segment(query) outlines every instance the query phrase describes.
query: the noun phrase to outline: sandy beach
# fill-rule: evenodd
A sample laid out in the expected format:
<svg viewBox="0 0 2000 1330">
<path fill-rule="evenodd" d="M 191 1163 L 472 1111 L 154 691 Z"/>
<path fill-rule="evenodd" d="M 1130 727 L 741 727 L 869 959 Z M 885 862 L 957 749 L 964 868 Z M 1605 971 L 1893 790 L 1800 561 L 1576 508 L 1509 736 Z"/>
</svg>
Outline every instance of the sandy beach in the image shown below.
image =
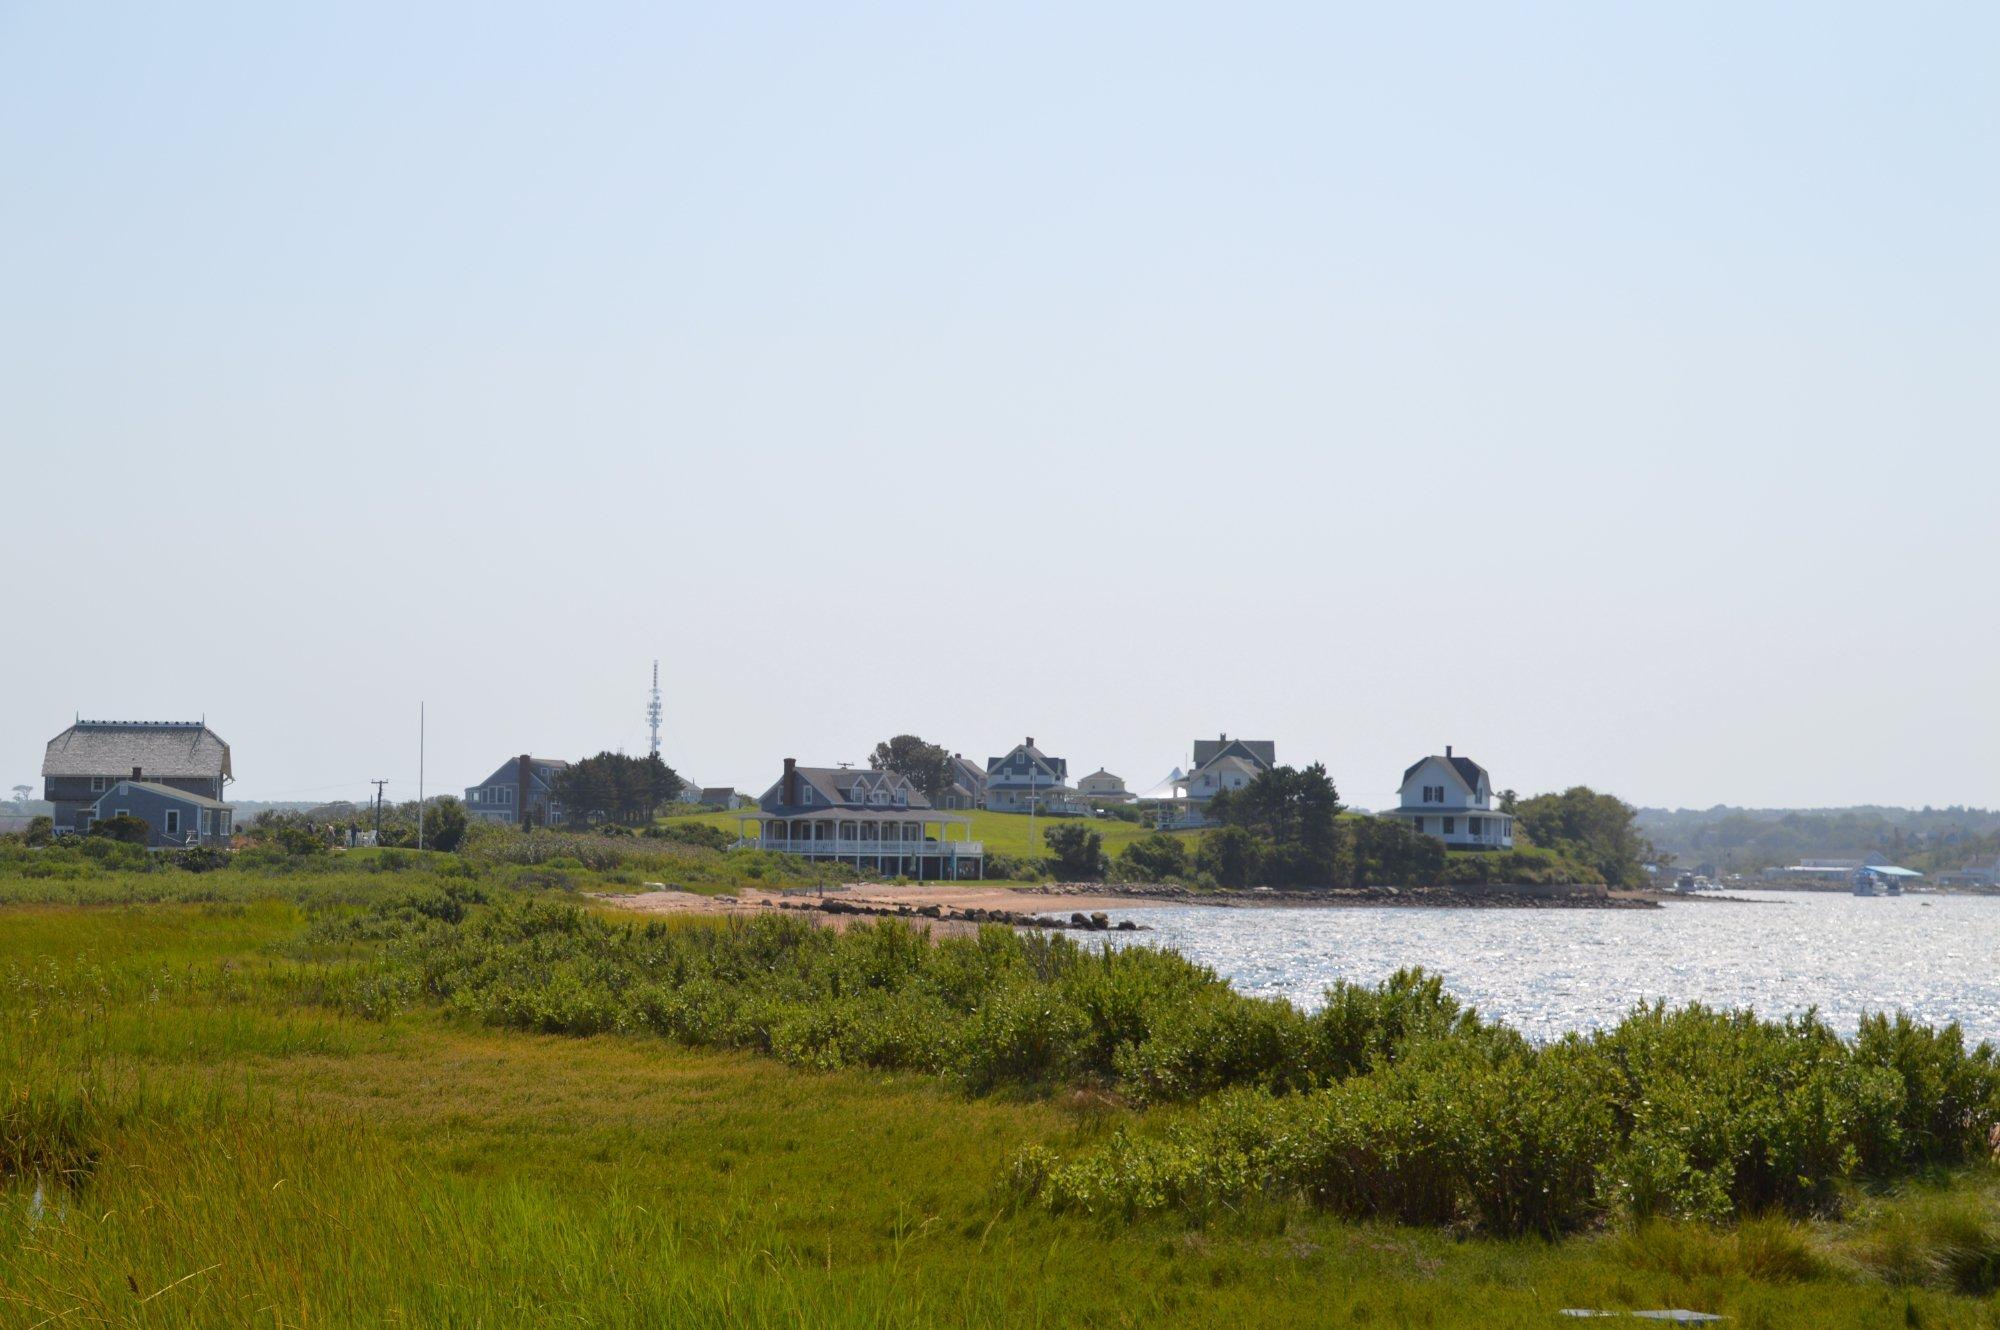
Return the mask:
<svg viewBox="0 0 2000 1330">
<path fill-rule="evenodd" d="M 1661 900 L 1655 893 L 1615 892 L 1575 898 L 1522 896 L 1496 889 L 1342 890 L 1309 893 L 1260 891 L 1194 894 L 1178 888 L 1110 887 L 1096 883 L 1012 886 L 987 883 L 882 884 L 858 883 L 818 892 L 808 888 L 783 891 L 744 889 L 732 895 L 704 895 L 648 883 L 649 890 L 633 893 L 595 893 L 592 898 L 612 908 L 648 915 L 751 915 L 778 910 L 797 911 L 830 926 L 841 927 L 855 919 L 884 916 L 907 917 L 944 933 L 975 931 L 983 923 L 1007 923 L 1025 926 L 1105 927 L 1089 917 L 1097 912 L 1158 905 L 1202 905 L 1217 908 L 1328 908 L 1351 907 L 1463 908 L 1656 908 Z"/>
</svg>

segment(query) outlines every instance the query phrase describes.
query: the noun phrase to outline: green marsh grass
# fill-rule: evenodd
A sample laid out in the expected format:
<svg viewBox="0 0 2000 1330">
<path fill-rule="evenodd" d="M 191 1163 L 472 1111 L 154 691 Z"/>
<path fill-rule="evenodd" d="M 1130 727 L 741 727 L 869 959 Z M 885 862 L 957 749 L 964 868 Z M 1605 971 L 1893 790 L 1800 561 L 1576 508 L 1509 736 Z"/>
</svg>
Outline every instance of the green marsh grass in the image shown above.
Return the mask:
<svg viewBox="0 0 2000 1330">
<path fill-rule="evenodd" d="M 0 904 L 0 1094 L 16 1111 L 0 1161 L 0 1326 L 1312 1325 L 1549 1326 L 1558 1307 L 1700 1306 L 1752 1326 L 1992 1325 L 1993 1303 L 1972 1278 L 1993 1184 L 1978 1170 L 1941 1174 L 1933 1185 L 1862 1195 L 1842 1218 L 1598 1226 L 1555 1242 L 1346 1220 L 1277 1195 L 1210 1210 L 1112 1219 L 1052 1213 L 1006 1186 L 1009 1164 L 1034 1145 L 1062 1158 L 1086 1158 L 1126 1130 L 1154 1136 L 1206 1113 L 1204 1091 L 1142 1110 L 1118 1093 L 1010 1083 L 982 1096 L 930 1071 L 784 1065 L 765 1053 L 691 1048 L 654 1034 L 551 1035 L 506 1028 L 393 979 L 395 941 L 337 927 L 417 890 L 445 895 L 466 877 L 418 871 L 208 874 L 200 899 L 176 899 L 145 873 L 140 905 L 97 883 L 92 903 Z M 1108 1030 L 1133 1012 L 1100 994 L 1096 1016 Z M 479 891 L 517 894 L 497 867 L 470 884 Z M 1432 1028 L 1421 1004 L 1407 1004 L 1394 1029 Z M 0 899 L 43 889 L 0 872 Z"/>
</svg>

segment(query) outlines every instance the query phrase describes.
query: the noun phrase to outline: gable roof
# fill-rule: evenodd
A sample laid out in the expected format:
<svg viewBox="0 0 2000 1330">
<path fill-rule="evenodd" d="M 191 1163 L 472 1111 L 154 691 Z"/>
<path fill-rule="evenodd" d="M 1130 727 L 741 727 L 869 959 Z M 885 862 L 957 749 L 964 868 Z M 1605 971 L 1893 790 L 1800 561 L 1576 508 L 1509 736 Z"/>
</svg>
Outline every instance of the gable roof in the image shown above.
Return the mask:
<svg viewBox="0 0 2000 1330">
<path fill-rule="evenodd" d="M 511 785 L 517 783 L 520 758 L 518 755 L 506 760 L 485 779 L 472 788 Z M 537 757 L 530 755 L 528 759 L 530 766 L 530 781 L 540 785 L 548 784 L 539 774 L 539 768 L 549 768 L 552 777 L 567 769 L 571 764 L 568 760 Z"/>
<path fill-rule="evenodd" d="M 1038 767 L 1048 772 L 1059 781 L 1067 777 L 1067 759 L 1049 757 L 1030 741 L 1025 741 L 1002 756 L 989 758 L 986 771 L 989 781 L 998 774 L 1000 768 L 1018 754 L 1024 754 Z"/>
<path fill-rule="evenodd" d="M 141 791 L 168 800 L 214 810 L 229 810 L 231 806 L 227 803 L 173 787 L 145 781 L 134 781 L 127 779 L 110 786 L 98 799 L 95 806 L 100 808 L 121 791 Z"/>
<path fill-rule="evenodd" d="M 1435 761 L 1444 764 L 1470 791 L 1477 792 L 1481 778 L 1488 775 L 1483 767 L 1468 758 L 1455 755 L 1430 755 L 1420 759 L 1407 768 L 1401 782 L 1406 785 L 1414 774 L 1427 762 Z"/>
<path fill-rule="evenodd" d="M 858 787 L 863 792 L 878 788 L 905 789 L 908 809 L 929 809 L 931 804 L 918 788 L 901 773 L 849 767 L 842 768 L 810 767 L 800 765 L 794 768 L 800 780 L 811 787 L 827 804 L 835 806 L 861 806 L 856 797 Z M 782 776 L 763 797 L 782 801 Z"/>
<path fill-rule="evenodd" d="M 233 779 L 229 746 L 202 722 L 78 721 L 47 744 L 41 773 L 44 777 L 127 776 L 137 767 L 148 777 Z"/>
<path fill-rule="evenodd" d="M 1226 755 L 1235 755 L 1263 768 L 1275 767 L 1275 741 L 1231 739 L 1225 734 L 1213 740 L 1196 740 L 1193 749 L 1194 770 L 1199 770 Z"/>
</svg>

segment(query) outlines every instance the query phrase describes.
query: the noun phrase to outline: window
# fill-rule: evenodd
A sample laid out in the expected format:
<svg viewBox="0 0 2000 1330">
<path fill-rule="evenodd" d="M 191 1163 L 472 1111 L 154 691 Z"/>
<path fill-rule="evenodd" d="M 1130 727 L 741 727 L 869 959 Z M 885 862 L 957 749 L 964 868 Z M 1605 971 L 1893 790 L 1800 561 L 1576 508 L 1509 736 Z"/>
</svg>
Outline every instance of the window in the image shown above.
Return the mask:
<svg viewBox="0 0 2000 1330">
<path fill-rule="evenodd" d="M 218 834 L 224 837 L 230 837 L 233 833 L 232 815 L 230 810 L 219 810 L 217 818 L 218 828 Z"/>
<path fill-rule="evenodd" d="M 1456 819 L 1452 817 L 1446 817 L 1442 819 L 1443 825 L 1443 834 L 1447 836 L 1455 834 L 1455 823 Z"/>
<path fill-rule="evenodd" d="M 164 811 L 163 816 L 162 835 L 176 835 L 180 833 L 181 827 L 181 811 L 177 808 L 169 808 Z"/>
<path fill-rule="evenodd" d="M 1479 837 L 1482 833 L 1482 820 L 1478 817 L 1468 817 L 1468 833 L 1475 837 Z"/>
<path fill-rule="evenodd" d="M 1413 824 L 1414 830 L 1420 833 L 1424 832 L 1424 823 L 1425 819 L 1421 816 L 1413 817 Z"/>
<path fill-rule="evenodd" d="M 198 811 L 198 828 L 201 835 L 208 836 L 211 832 L 211 811 L 205 808 Z"/>
<path fill-rule="evenodd" d="M 107 787 L 107 778 L 102 776 L 95 776 L 90 778 L 90 790 L 94 793 L 103 793 Z"/>
</svg>

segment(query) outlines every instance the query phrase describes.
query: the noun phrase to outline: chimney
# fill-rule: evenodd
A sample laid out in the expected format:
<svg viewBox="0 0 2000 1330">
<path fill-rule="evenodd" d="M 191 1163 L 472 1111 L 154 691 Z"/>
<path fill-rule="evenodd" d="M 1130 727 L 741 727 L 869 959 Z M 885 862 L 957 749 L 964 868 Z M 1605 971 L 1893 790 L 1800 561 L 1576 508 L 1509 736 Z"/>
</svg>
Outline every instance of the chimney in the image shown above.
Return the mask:
<svg viewBox="0 0 2000 1330">
<path fill-rule="evenodd" d="M 517 777 L 520 825 L 523 830 L 529 830 L 532 825 L 529 800 L 531 775 L 531 758 L 529 754 L 520 754 L 517 763 Z"/>
<path fill-rule="evenodd" d="M 142 768 L 138 765 L 133 765 L 132 770 L 131 779 L 135 781 L 142 779 Z"/>
<path fill-rule="evenodd" d="M 1025 746 L 1032 749 L 1035 745 L 1035 742 L 1032 736 L 1028 736 L 1025 740 Z"/>
<path fill-rule="evenodd" d="M 1453 756 L 1453 749 L 1452 745 L 1448 744 L 1445 747 L 1445 754 L 1448 759 Z"/>
<path fill-rule="evenodd" d="M 796 759 L 788 756 L 784 761 L 784 769 L 781 793 L 781 803 L 788 807 L 797 805 L 798 780 Z"/>
</svg>

